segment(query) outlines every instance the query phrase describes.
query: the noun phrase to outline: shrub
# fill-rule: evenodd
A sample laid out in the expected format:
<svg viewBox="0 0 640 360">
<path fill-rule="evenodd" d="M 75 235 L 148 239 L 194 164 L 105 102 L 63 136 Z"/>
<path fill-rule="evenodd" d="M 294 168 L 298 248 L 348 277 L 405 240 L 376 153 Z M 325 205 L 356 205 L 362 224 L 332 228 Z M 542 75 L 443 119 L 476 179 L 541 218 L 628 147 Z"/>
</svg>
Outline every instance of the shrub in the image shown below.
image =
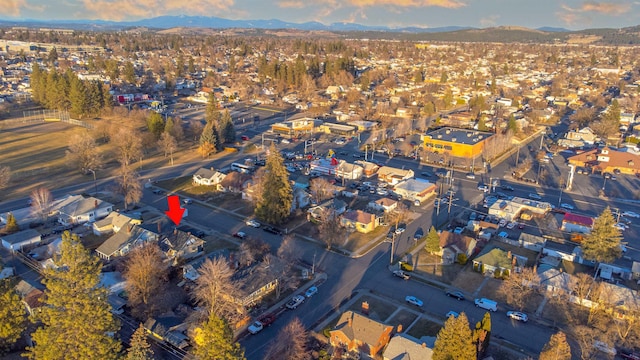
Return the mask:
<svg viewBox="0 0 640 360">
<path fill-rule="evenodd" d="M 457 262 L 460 264 L 465 265 L 467 263 L 468 259 L 466 254 L 462 253 L 459 253 L 457 257 Z"/>
</svg>

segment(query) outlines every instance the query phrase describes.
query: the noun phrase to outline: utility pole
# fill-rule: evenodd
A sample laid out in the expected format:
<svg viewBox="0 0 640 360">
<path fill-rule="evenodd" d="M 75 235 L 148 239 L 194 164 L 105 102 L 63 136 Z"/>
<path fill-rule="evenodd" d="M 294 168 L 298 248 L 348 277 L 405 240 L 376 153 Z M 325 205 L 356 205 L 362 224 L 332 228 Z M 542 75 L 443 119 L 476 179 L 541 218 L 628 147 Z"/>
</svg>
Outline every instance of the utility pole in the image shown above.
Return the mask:
<svg viewBox="0 0 640 360">
<path fill-rule="evenodd" d="M 393 264 L 394 248 L 394 246 L 396 234 L 395 231 L 392 236 L 391 250 L 390 253 L 390 264 Z"/>
<path fill-rule="evenodd" d="M 315 274 L 315 266 L 316 252 L 314 252 L 312 267 L 312 275 Z"/>
<path fill-rule="evenodd" d="M 451 207 L 453 199 L 453 189 L 454 188 L 450 187 L 449 192 L 448 213 L 447 217 L 449 218 L 450 217 Z M 453 180 L 452 178 L 451 184 L 453 184 Z"/>
</svg>

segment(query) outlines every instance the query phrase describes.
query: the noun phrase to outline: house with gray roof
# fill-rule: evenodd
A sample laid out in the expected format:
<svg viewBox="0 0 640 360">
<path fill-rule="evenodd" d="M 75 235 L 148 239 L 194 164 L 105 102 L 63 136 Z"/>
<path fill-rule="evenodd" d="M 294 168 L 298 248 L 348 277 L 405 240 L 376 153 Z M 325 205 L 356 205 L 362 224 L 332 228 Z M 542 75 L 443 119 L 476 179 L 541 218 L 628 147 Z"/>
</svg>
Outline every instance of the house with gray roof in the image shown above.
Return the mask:
<svg viewBox="0 0 640 360">
<path fill-rule="evenodd" d="M 124 229 L 122 229 L 109 238 L 96 249 L 96 252 L 100 258 L 108 261 L 113 259 L 114 257 L 123 256 L 130 252 L 134 248 L 150 241 L 157 241 L 158 237 L 156 234 L 137 225 L 130 224 Z"/>
<path fill-rule="evenodd" d="M 31 245 L 39 244 L 41 241 L 41 234 L 34 229 L 30 229 L 22 231 L 7 235 L 3 235 L 0 238 L 3 247 L 9 250 L 14 251 L 21 250 Z"/>
<path fill-rule="evenodd" d="M 107 202 L 93 197 L 84 197 L 81 195 L 70 195 L 60 200 L 55 206 L 55 211 L 58 216 L 58 222 L 64 225 L 82 224 L 88 222 L 93 222 L 109 215 L 113 210 L 113 204 Z"/>
<path fill-rule="evenodd" d="M 412 360 L 416 359 L 425 360 L 429 360 L 432 358 L 433 350 L 432 350 L 435 344 L 435 337 L 426 337 L 420 340 L 403 333 L 399 333 L 392 337 L 382 355 L 384 360 Z"/>
<path fill-rule="evenodd" d="M 192 177 L 194 185 L 215 186 L 221 183 L 225 178 L 227 174 L 222 173 L 211 168 L 200 168 Z"/>
</svg>

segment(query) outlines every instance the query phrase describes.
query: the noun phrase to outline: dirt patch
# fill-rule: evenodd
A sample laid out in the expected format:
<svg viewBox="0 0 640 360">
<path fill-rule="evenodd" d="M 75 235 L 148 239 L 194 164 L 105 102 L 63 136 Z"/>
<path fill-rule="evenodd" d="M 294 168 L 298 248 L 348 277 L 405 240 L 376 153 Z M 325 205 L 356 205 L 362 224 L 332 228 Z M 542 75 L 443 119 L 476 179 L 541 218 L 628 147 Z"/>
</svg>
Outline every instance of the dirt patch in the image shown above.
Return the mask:
<svg viewBox="0 0 640 360">
<path fill-rule="evenodd" d="M 420 318 L 407 332 L 407 334 L 413 337 L 418 339 L 424 336 L 431 336 L 435 337 L 438 333 L 442 327 L 442 325 L 433 322 L 429 320 L 424 318 Z"/>
<path fill-rule="evenodd" d="M 452 284 L 462 271 L 464 267 L 459 264 L 442 265 L 440 256 L 430 254 L 423 249 L 416 254 L 414 261 L 414 270 L 425 276 L 444 283 Z"/>
<path fill-rule="evenodd" d="M 366 301 L 369 305 L 369 318 L 381 321 L 385 321 L 396 309 L 396 307 L 384 301 L 377 298 L 372 297 L 365 295 L 363 295 L 353 304 L 348 309 L 355 312 L 362 313 L 362 303 Z"/>
<path fill-rule="evenodd" d="M 386 233 L 386 228 L 379 226 L 371 232 L 367 233 L 354 232 L 350 234 L 348 240 L 344 243 L 343 248 L 349 251 L 355 251 L 368 243 L 373 240 L 381 236 Z"/>
<path fill-rule="evenodd" d="M 208 254 L 209 253 L 219 250 L 227 249 L 231 250 L 235 250 L 238 246 L 235 244 L 220 238 L 216 238 L 209 236 L 205 237 L 204 252 Z"/>
<path fill-rule="evenodd" d="M 478 287 L 482 282 L 485 278 L 480 274 L 467 269 L 466 271 L 460 272 L 456 278 L 452 283 L 453 286 L 462 290 L 468 293 L 473 293 Z"/>
<path fill-rule="evenodd" d="M 397 328 L 398 325 L 402 325 L 402 329 L 408 329 L 408 328 L 418 316 L 417 314 L 402 310 L 395 314 L 392 318 L 385 322 Z"/>
</svg>

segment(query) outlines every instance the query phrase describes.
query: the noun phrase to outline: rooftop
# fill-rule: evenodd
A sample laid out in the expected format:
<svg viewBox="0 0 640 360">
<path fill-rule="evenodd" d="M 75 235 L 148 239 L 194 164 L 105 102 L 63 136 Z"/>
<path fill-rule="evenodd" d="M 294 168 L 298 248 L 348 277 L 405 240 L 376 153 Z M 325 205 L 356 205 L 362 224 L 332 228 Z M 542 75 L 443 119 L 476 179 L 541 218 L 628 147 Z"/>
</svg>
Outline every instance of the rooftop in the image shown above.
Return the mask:
<svg viewBox="0 0 640 360">
<path fill-rule="evenodd" d="M 449 142 L 455 142 L 468 145 L 474 145 L 485 140 L 493 135 L 492 133 L 466 129 L 460 129 L 448 127 L 443 127 L 427 134 L 425 138 L 429 139 L 430 138 L 435 140 Z"/>
</svg>

